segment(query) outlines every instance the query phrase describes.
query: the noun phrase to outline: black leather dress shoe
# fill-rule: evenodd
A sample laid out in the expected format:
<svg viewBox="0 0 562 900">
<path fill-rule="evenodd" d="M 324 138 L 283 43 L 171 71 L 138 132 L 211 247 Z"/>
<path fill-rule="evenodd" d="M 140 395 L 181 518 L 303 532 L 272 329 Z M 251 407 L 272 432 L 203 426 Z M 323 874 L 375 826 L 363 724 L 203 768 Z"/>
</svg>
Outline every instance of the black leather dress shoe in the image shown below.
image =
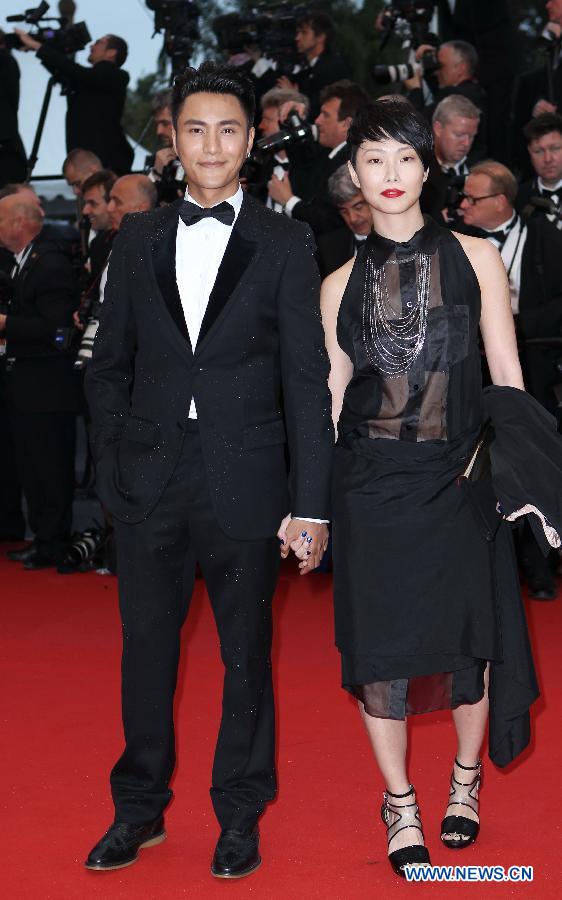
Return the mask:
<svg viewBox="0 0 562 900">
<path fill-rule="evenodd" d="M 6 555 L 10 561 L 19 562 L 24 562 L 34 555 L 36 548 L 35 544 L 32 542 L 21 548 L 14 550 L 8 551 Z"/>
<path fill-rule="evenodd" d="M 157 845 L 165 839 L 164 820 L 161 815 L 156 820 L 143 825 L 115 822 L 91 851 L 85 863 L 85 867 L 91 870 L 104 871 L 122 868 L 131 865 L 137 860 L 139 849 Z"/>
<path fill-rule="evenodd" d="M 259 867 L 262 861 L 259 852 L 259 830 L 257 824 L 252 830 L 242 832 L 230 829 L 226 829 L 222 831 L 215 850 L 211 866 L 211 874 L 218 878 L 239 878 L 249 875 Z"/>
<path fill-rule="evenodd" d="M 27 570 L 38 570 L 56 566 L 58 561 L 55 557 L 46 554 L 36 549 L 32 553 L 23 560 L 23 568 Z"/>
</svg>

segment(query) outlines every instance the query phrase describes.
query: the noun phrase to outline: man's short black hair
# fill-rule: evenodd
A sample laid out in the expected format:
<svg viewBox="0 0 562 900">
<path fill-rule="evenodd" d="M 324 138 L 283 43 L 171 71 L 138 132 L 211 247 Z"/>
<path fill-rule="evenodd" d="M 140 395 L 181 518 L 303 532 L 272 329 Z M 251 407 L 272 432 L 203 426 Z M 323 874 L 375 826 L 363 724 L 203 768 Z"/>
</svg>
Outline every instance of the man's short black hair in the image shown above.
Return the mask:
<svg viewBox="0 0 562 900">
<path fill-rule="evenodd" d="M 408 102 L 389 100 L 376 101 L 363 106 L 358 111 L 348 131 L 347 141 L 350 148 L 352 165 L 355 165 L 358 150 L 363 141 L 381 141 L 392 139 L 412 147 L 421 160 L 424 170 L 428 168 L 433 157 L 433 136 L 431 128 L 424 116 L 420 113 Z"/>
<path fill-rule="evenodd" d="M 547 112 L 539 115 L 530 120 L 525 126 L 523 131 L 527 144 L 552 132 L 559 132 L 562 136 L 562 117 L 560 114 Z"/>
<path fill-rule="evenodd" d="M 312 9 L 302 13 L 298 18 L 297 23 L 297 27 L 305 26 L 309 26 L 316 36 L 324 35 L 326 40 L 326 48 L 331 44 L 335 33 L 335 26 L 333 20 L 329 14 L 321 10 Z"/>
<path fill-rule="evenodd" d="M 360 107 L 370 102 L 370 97 L 362 86 L 347 79 L 343 79 L 326 86 L 320 92 L 319 99 L 321 105 L 331 99 L 336 98 L 341 100 L 338 116 L 339 121 L 349 117 L 353 118 L 357 113 Z"/>
<path fill-rule="evenodd" d="M 208 93 L 235 96 L 239 101 L 246 115 L 249 129 L 253 124 L 255 112 L 255 96 L 253 86 L 250 80 L 238 67 L 206 61 L 197 68 L 189 67 L 174 79 L 172 98 L 172 118 L 175 129 L 179 114 L 187 97 L 199 93 Z"/>
<path fill-rule="evenodd" d="M 115 63 L 120 68 L 125 62 L 128 55 L 128 46 L 125 40 L 115 35 L 107 34 L 106 48 L 112 50 L 116 50 Z"/>
</svg>

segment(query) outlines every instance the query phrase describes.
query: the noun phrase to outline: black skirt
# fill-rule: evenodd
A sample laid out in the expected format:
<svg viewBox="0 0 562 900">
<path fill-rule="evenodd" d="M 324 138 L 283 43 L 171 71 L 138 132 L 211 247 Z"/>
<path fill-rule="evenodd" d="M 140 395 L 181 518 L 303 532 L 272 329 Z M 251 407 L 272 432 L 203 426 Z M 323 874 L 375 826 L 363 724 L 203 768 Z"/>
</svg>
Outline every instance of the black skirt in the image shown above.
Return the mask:
<svg viewBox="0 0 562 900">
<path fill-rule="evenodd" d="M 487 542 L 456 480 L 477 440 L 478 432 L 470 432 L 451 442 L 433 441 L 419 443 L 348 436 L 337 444 L 333 483 L 333 538 L 336 641 L 342 657 L 342 685 L 362 701 L 368 714 L 392 718 L 479 701 L 484 694 L 483 672 L 490 661 L 490 754 L 500 766 L 509 762 L 520 742 L 528 740 L 528 705 L 536 687 L 509 525 L 501 524 L 494 542 Z"/>
</svg>

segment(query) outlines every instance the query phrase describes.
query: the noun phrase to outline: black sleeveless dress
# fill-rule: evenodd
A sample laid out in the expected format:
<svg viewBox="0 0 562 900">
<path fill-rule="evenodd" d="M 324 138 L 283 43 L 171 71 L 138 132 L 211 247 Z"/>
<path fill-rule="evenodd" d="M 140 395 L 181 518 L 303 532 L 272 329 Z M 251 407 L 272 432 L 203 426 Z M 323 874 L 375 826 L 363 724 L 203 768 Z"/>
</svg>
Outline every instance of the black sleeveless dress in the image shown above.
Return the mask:
<svg viewBox="0 0 562 900">
<path fill-rule="evenodd" d="M 354 364 L 339 420 L 333 483 L 333 542 L 336 643 L 342 655 L 342 685 L 360 699 L 370 715 L 401 719 L 408 715 L 476 702 L 483 697 L 485 666 L 491 661 L 491 753 L 502 766 L 528 742 L 528 708 L 535 683 L 509 526 L 503 522 L 493 543 L 486 540 L 456 481 L 477 441 L 483 419 L 479 342 L 480 290 L 474 271 L 457 237 L 428 218 L 409 243 L 396 244 L 373 233 L 360 249 L 341 302 L 337 328 L 338 343 Z M 417 304 L 421 253 L 430 259 L 430 282 L 426 333 L 421 351 L 404 375 L 386 378 L 373 360 L 368 328 L 372 299 L 365 287 L 367 263 L 384 268 L 389 303 L 398 319 Z"/>
</svg>

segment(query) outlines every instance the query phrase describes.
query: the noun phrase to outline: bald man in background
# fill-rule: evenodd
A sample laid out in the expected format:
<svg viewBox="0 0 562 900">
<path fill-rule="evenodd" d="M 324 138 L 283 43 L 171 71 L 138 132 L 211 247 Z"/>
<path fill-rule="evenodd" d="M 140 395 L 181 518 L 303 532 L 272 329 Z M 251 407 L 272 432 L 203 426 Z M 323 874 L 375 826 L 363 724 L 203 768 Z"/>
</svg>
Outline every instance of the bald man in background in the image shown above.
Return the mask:
<svg viewBox="0 0 562 900">
<path fill-rule="evenodd" d="M 80 384 L 73 370 L 73 356 L 67 344 L 73 313 L 78 304 L 79 292 L 76 276 L 69 259 L 55 242 L 37 240 L 43 225 L 43 216 L 35 199 L 25 190 L 0 198 L 0 243 L 15 255 L 15 265 L 12 271 L 14 296 L 7 313 L 0 314 L 0 337 L 5 337 L 6 385 L 19 473 L 27 503 L 29 525 L 35 536 L 32 544 L 8 555 L 12 560 L 22 562 L 27 570 L 56 566 L 71 535 L 74 483 L 75 416 L 80 404 Z M 3 481 L 10 478 L 10 472 L 0 472 Z"/>
<path fill-rule="evenodd" d="M 101 161 L 97 155 L 90 151 L 81 149 L 74 149 L 68 154 L 63 163 L 62 169 L 62 173 L 67 183 L 72 189 L 76 197 L 81 197 L 81 185 L 93 174 L 102 170 L 103 166 Z"/>
</svg>

